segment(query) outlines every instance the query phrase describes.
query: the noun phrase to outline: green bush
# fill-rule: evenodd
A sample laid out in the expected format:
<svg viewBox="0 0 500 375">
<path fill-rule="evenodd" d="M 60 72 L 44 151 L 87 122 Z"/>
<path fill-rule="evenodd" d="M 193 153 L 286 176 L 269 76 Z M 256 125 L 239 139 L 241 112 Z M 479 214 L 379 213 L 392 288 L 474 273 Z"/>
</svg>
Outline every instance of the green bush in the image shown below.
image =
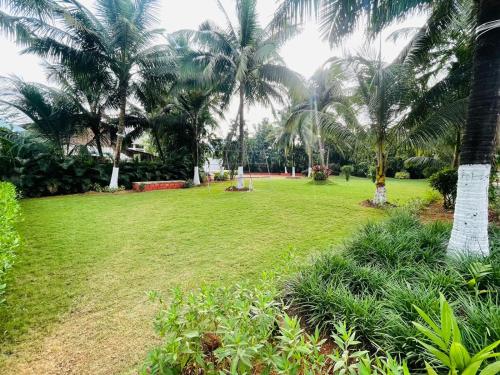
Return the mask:
<svg viewBox="0 0 500 375">
<path fill-rule="evenodd" d="M 456 170 L 449 168 L 447 168 L 433 174 L 429 179 L 430 185 L 442 194 L 444 200 L 443 205 L 445 209 L 450 209 L 454 208 L 457 191 L 457 187 L 458 175 Z"/>
<path fill-rule="evenodd" d="M 0 305 L 4 302 L 3 295 L 6 289 L 5 278 L 7 271 L 11 268 L 18 248 L 20 243 L 20 238 L 14 224 L 19 220 L 20 212 L 20 208 L 16 198 L 16 190 L 13 184 L 6 182 L 0 182 Z"/>
<path fill-rule="evenodd" d="M 316 165 L 312 167 L 312 176 L 314 181 L 326 181 L 331 174 L 331 170 L 327 167 L 325 165 L 325 167 L 318 165 Z"/>
<path fill-rule="evenodd" d="M 341 167 L 341 172 L 345 177 L 346 181 L 349 181 L 350 177 L 354 170 L 353 166 L 349 165 L 346 165 Z"/>
<path fill-rule="evenodd" d="M 226 171 L 222 172 L 224 173 L 218 172 L 217 171 L 214 175 L 214 180 L 217 181 L 225 181 L 229 180 L 229 173 Z"/>
<path fill-rule="evenodd" d="M 345 244 L 340 253 L 325 253 L 287 282 L 284 291 L 285 303 L 290 305 L 290 309 L 298 314 L 310 329 L 319 326 L 324 333 L 334 328 L 335 323 L 344 319 L 355 328 L 359 339 L 366 349 L 375 352 L 379 350 L 399 359 L 406 358 L 409 366 L 415 369 L 423 369 L 430 354 L 422 351 L 422 346 L 413 338 L 422 339 L 422 335 L 411 323 L 419 318 L 418 312 L 413 306 L 418 306 L 434 316 L 439 314 L 439 296 L 441 292 L 460 313 L 457 317 L 462 328 L 464 345 L 470 350 L 476 352 L 499 339 L 500 311 L 498 296 L 500 281 L 497 270 L 500 266 L 498 251 L 498 232 L 491 235 L 493 248 L 491 257 L 479 260 L 469 257 L 456 260 L 446 258 L 446 243 L 450 230 L 449 225 L 438 223 L 422 224 L 414 214 L 399 208 L 384 222 L 367 224 L 361 231 Z"/>
<path fill-rule="evenodd" d="M 410 173 L 406 171 L 400 171 L 395 173 L 395 178 L 398 179 L 410 179 Z"/>
<path fill-rule="evenodd" d="M 24 196 L 31 197 L 66 194 L 83 193 L 91 190 L 96 184 L 103 187 L 109 185 L 112 169 L 112 163 L 99 161 L 95 159 L 73 157 L 69 158 L 62 158 L 49 154 L 41 154 L 38 158 L 22 159 L 16 160 L 15 168 L 3 172 L 0 177 L 15 184 L 17 188 Z M 185 179 L 186 174 L 184 169 L 179 170 L 171 166 L 156 162 L 135 162 L 120 162 L 119 184 L 129 190 L 132 186 L 132 182 L 141 181 L 157 181 L 175 179 Z"/>
</svg>

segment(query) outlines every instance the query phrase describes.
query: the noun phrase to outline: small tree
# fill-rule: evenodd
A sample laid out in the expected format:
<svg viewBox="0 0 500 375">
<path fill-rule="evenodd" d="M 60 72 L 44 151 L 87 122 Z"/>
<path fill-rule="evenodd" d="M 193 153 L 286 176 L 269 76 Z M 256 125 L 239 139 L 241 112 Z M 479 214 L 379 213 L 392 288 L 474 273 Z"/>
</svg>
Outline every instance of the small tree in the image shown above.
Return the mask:
<svg viewBox="0 0 500 375">
<path fill-rule="evenodd" d="M 429 179 L 431 186 L 442 194 L 444 199 L 443 206 L 446 209 L 450 209 L 454 207 L 457 193 L 457 185 L 458 175 L 456 170 L 450 168 L 446 168 L 432 175 Z"/>
<path fill-rule="evenodd" d="M 349 181 L 351 175 L 354 169 L 353 166 L 349 165 L 345 165 L 341 167 L 341 172 L 345 177 L 346 181 Z"/>
</svg>

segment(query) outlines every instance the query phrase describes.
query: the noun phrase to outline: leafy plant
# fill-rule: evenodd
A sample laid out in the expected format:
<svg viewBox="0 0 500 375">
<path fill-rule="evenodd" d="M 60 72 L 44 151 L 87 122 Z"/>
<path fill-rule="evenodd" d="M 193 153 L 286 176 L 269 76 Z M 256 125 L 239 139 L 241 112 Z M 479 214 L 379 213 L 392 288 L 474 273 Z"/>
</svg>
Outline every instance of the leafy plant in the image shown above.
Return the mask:
<svg viewBox="0 0 500 375">
<path fill-rule="evenodd" d="M 456 170 L 448 168 L 446 168 L 432 175 L 429 179 L 430 185 L 435 189 L 441 193 L 444 199 L 443 205 L 445 209 L 452 209 L 455 204 L 457 189 L 458 174 Z"/>
<path fill-rule="evenodd" d="M 473 375 L 478 373 L 482 365 L 490 359 L 498 358 L 500 354 L 493 351 L 500 345 L 500 340 L 486 346 L 476 354 L 471 355 L 462 342 L 462 337 L 457 320 L 450 305 L 442 294 L 440 296 L 440 321 L 436 322 L 430 318 L 428 314 L 418 307 L 414 306 L 417 311 L 426 324 L 424 325 L 414 321 L 413 323 L 420 333 L 426 337 L 427 341 L 417 340 L 440 364 L 446 366 L 449 370 L 448 374 L 462 374 Z M 479 373 L 484 375 L 491 374 L 497 374 L 500 370 L 500 360 L 494 362 L 489 364 Z M 429 374 L 437 374 L 430 364 L 426 362 L 426 367 Z"/>
<path fill-rule="evenodd" d="M 466 281 L 467 286 L 475 291 L 476 296 L 487 293 L 491 291 L 485 290 L 479 290 L 479 284 L 482 279 L 493 273 L 493 268 L 491 264 L 485 264 L 477 261 L 470 264 L 468 268 L 471 278 Z"/>
<path fill-rule="evenodd" d="M 345 165 L 341 167 L 341 172 L 345 177 L 346 181 L 349 181 L 350 177 L 354 170 L 353 166 L 349 165 Z"/>
<path fill-rule="evenodd" d="M 312 176 L 314 181 L 326 181 L 331 174 L 331 171 L 327 166 L 316 165 L 312 167 Z"/>
<path fill-rule="evenodd" d="M 406 171 L 398 171 L 400 172 L 396 172 L 395 177 L 397 179 L 410 179 L 410 173 Z"/>
<path fill-rule="evenodd" d="M 20 208 L 16 198 L 16 190 L 13 184 L 6 182 L 0 182 L 0 306 L 4 301 L 3 296 L 6 289 L 5 276 L 8 270 L 12 267 L 20 241 L 19 235 L 15 227 L 16 222 L 19 220 L 20 214 Z"/>
<path fill-rule="evenodd" d="M 222 172 L 224 173 L 218 172 L 217 171 L 214 175 L 214 180 L 217 181 L 225 181 L 229 180 L 229 173 L 226 171 Z"/>
</svg>

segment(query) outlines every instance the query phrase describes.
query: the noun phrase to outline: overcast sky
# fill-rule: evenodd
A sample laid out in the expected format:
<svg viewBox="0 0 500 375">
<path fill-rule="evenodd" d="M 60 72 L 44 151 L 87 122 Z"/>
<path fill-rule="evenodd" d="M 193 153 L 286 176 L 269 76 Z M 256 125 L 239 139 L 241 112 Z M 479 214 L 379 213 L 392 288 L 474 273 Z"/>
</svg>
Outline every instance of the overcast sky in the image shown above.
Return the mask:
<svg viewBox="0 0 500 375">
<path fill-rule="evenodd" d="M 328 43 L 322 41 L 315 23 L 310 21 L 303 28 L 302 33 L 286 44 L 282 49 L 281 53 L 287 65 L 292 69 L 307 77 L 311 76 L 314 72 L 324 61 L 333 56 L 340 56 L 345 49 L 353 51 L 360 48 L 366 39 L 361 31 L 352 36 L 341 48 L 330 49 Z M 205 20 L 209 19 L 219 24 L 224 24 L 225 20 L 214 0 L 160 0 L 161 5 L 158 15 L 161 25 L 168 33 L 181 29 L 190 29 L 197 28 L 199 24 Z M 32 56 L 19 54 L 20 49 L 11 41 L 1 35 L 0 40 L 0 50 L 2 54 L 0 61 L 0 76 L 15 74 L 28 81 L 34 81 L 46 83 L 44 72 L 39 58 Z M 402 39 L 395 43 L 384 39 L 394 30 L 404 27 L 419 27 L 426 21 L 423 16 L 411 18 L 402 24 L 394 25 L 383 33 L 382 53 L 384 60 L 389 61 L 394 58 L 406 43 L 406 40 Z M 265 25 L 271 20 L 277 5 L 276 0 L 260 0 L 257 5 L 261 24 Z M 270 109 L 257 106 L 247 109 L 247 121 L 251 126 L 265 117 L 272 118 L 272 113 Z M 227 122 L 235 118 L 237 110 L 237 103 L 233 102 L 226 116 L 226 124 L 222 124 L 222 133 L 227 127 Z M 222 0 L 223 5 L 234 20 L 234 0 Z M 94 0 L 80 0 L 84 4 L 92 9 Z"/>
</svg>

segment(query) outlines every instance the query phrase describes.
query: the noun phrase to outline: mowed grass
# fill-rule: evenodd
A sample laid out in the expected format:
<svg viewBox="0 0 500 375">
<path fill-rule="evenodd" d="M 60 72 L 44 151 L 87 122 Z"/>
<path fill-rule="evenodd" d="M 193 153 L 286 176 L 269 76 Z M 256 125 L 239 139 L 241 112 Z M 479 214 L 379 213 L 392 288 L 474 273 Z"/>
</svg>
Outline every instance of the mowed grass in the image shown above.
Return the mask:
<svg viewBox="0 0 500 375">
<path fill-rule="evenodd" d="M 374 187 L 370 180 L 353 178 L 348 182 L 338 176 L 328 185 L 315 185 L 304 179 L 254 179 L 255 192 L 247 193 L 224 192 L 227 182 L 191 189 L 142 193 L 93 194 L 22 200 L 23 220 L 19 227 L 24 243 L 10 276 L 6 307 L 0 311 L 1 352 L 0 373 L 109 374 L 133 371 L 155 339 L 152 327 L 152 319 L 156 307 L 147 301 L 146 292 L 150 290 L 167 291 L 174 286 L 189 288 L 216 281 L 231 283 L 243 278 L 256 277 L 289 251 L 302 258 L 341 241 L 367 220 L 381 218 L 384 211 L 361 206 L 359 202 L 372 197 Z M 389 201 L 404 202 L 424 195 L 429 189 L 426 181 L 402 180 L 388 180 Z"/>
</svg>

